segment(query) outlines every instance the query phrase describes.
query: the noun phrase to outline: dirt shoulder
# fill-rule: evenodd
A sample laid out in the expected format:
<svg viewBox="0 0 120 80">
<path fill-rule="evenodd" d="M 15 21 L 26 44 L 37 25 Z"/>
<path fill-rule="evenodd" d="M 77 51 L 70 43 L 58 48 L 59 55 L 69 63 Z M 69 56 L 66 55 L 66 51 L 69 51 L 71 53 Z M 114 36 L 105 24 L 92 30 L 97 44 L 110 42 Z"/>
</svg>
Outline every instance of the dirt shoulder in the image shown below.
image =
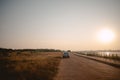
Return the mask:
<svg viewBox="0 0 120 80">
<path fill-rule="evenodd" d="M 89 56 L 83 55 L 76 53 L 73 54 L 78 56 L 81 57 L 82 57 L 93 60 L 103 63 L 104 63 L 117 68 L 120 68 L 120 61 L 117 61 L 105 58 L 97 57 L 93 56 Z"/>
</svg>

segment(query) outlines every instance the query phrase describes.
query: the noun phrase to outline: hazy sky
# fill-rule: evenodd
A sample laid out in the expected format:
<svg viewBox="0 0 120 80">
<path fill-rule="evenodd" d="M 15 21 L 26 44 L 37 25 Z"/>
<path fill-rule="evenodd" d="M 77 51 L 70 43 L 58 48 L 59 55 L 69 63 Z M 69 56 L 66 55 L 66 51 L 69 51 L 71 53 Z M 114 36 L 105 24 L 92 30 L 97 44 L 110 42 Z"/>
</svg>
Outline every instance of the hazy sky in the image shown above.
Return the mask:
<svg viewBox="0 0 120 80">
<path fill-rule="evenodd" d="M 86 50 L 105 49 L 120 49 L 120 0 L 0 0 L 0 47 L 9 48 L 45 48 L 64 49 L 79 50 L 83 50 L 88 49 Z M 111 43 L 107 44 L 102 43 L 97 40 L 96 35 L 102 28 L 107 28 L 113 31 L 116 37 Z"/>
</svg>

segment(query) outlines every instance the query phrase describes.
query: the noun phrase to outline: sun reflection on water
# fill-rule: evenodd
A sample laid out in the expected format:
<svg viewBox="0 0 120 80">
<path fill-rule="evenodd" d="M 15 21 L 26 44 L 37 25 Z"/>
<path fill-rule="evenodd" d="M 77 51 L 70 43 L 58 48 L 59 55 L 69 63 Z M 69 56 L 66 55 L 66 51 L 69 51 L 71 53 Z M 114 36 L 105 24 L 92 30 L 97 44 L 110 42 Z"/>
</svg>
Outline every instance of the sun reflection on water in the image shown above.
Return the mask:
<svg viewBox="0 0 120 80">
<path fill-rule="evenodd" d="M 106 52 L 106 55 L 109 55 L 110 53 L 111 52 Z"/>
</svg>

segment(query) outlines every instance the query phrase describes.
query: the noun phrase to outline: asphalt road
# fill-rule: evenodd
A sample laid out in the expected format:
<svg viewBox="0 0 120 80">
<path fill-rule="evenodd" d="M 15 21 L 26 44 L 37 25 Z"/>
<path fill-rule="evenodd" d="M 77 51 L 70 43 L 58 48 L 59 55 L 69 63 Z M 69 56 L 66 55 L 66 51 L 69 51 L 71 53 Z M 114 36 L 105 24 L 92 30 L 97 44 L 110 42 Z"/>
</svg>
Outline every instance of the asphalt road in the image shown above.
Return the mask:
<svg viewBox="0 0 120 80">
<path fill-rule="evenodd" d="M 120 69 L 116 68 L 106 64 L 95 61 L 81 57 L 79 57 L 71 53 L 70 56 L 70 58 L 62 59 L 60 64 L 58 73 L 55 78 L 55 80 L 120 80 Z"/>
</svg>

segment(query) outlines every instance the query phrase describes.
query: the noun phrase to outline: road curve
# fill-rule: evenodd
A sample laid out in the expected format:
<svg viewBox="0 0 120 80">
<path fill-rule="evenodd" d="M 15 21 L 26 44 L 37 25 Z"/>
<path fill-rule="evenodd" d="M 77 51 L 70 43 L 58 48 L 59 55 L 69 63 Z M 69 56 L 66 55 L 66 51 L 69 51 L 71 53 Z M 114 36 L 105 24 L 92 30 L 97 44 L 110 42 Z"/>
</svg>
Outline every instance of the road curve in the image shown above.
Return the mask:
<svg viewBox="0 0 120 80">
<path fill-rule="evenodd" d="M 97 61 L 90 60 L 82 57 L 79 57 L 71 53 L 70 56 L 70 58 L 62 59 L 60 64 L 59 66 L 59 70 L 57 75 L 56 76 L 54 80 L 120 80 L 120 69 L 116 68 L 106 64 L 97 62 Z"/>
</svg>

